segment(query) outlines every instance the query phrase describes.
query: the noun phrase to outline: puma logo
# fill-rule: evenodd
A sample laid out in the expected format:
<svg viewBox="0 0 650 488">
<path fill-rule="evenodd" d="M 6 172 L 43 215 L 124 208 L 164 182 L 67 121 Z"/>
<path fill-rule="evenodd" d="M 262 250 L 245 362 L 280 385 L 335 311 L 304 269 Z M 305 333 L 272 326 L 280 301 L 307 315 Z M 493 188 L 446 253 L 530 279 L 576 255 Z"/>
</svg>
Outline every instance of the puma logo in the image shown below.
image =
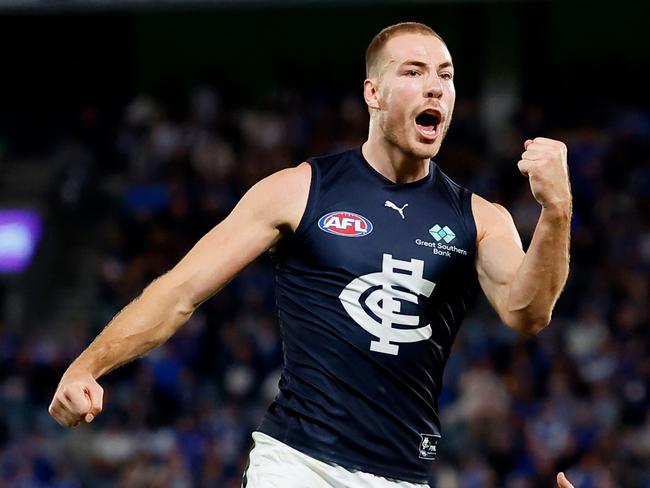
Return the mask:
<svg viewBox="0 0 650 488">
<path fill-rule="evenodd" d="M 385 207 L 387 207 L 396 210 L 400 215 L 402 219 L 405 219 L 404 212 L 403 214 L 404 210 L 408 205 L 408 203 L 403 205 L 401 208 L 396 206 L 393 202 L 387 200 L 386 202 L 385 200 Z"/>
</svg>

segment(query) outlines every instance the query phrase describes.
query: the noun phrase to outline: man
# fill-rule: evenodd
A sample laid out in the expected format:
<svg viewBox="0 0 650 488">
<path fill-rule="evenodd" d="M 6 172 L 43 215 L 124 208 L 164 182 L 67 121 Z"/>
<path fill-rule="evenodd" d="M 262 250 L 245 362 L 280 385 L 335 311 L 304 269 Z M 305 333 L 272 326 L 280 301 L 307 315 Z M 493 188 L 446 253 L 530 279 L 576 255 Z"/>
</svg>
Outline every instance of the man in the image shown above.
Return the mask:
<svg viewBox="0 0 650 488">
<path fill-rule="evenodd" d="M 533 195 L 543 207 L 529 249 L 525 254 L 509 212 L 456 185 L 430 161 L 438 152 L 451 122 L 455 99 L 453 62 L 444 41 L 428 27 L 415 22 L 390 26 L 375 37 L 367 50 L 364 96 L 370 112 L 369 138 L 362 148 L 320 158 L 275 173 L 253 186 L 224 221 L 207 233 L 173 269 L 150 284 L 137 299 L 123 309 L 64 373 L 49 410 L 61 425 L 71 426 L 90 421 L 102 410 L 102 390 L 96 379 L 164 342 L 207 300 L 261 253 L 271 249 L 276 271 L 277 300 L 286 358 L 279 393 L 253 437 L 254 441 L 243 483 L 245 487 L 424 487 L 436 452 L 440 431 L 437 407 L 444 365 L 462 318 L 480 286 L 504 323 L 522 333 L 535 333 L 546 326 L 568 275 L 571 198 L 564 143 L 540 137 L 526 141 L 518 168 L 528 178 Z M 560 473 L 557 486 L 572 486 Z"/>
</svg>

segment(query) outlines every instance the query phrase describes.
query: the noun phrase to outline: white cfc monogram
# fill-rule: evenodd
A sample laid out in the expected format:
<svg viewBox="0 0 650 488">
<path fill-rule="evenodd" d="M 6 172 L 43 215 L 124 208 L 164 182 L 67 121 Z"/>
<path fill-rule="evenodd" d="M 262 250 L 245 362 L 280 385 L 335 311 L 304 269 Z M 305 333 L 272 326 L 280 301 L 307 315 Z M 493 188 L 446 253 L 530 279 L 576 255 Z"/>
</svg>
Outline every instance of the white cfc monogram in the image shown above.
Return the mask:
<svg viewBox="0 0 650 488">
<path fill-rule="evenodd" d="M 364 275 L 354 279 L 340 293 L 339 298 L 346 311 L 357 324 L 378 339 L 370 342 L 370 351 L 394 355 L 398 355 L 399 347 L 396 343 L 410 343 L 426 340 L 431 337 L 432 331 L 430 324 L 419 326 L 420 316 L 401 314 L 401 300 L 416 304 L 418 303 L 418 294 L 429 298 L 436 284 L 423 278 L 424 261 L 416 259 L 408 261 L 394 259 L 391 254 L 383 254 L 382 271 Z M 371 288 L 377 288 L 368 294 L 365 300 L 366 305 L 379 320 L 377 320 L 366 312 L 361 303 L 361 296 Z M 393 325 L 410 326 L 412 328 L 394 328 Z"/>
</svg>

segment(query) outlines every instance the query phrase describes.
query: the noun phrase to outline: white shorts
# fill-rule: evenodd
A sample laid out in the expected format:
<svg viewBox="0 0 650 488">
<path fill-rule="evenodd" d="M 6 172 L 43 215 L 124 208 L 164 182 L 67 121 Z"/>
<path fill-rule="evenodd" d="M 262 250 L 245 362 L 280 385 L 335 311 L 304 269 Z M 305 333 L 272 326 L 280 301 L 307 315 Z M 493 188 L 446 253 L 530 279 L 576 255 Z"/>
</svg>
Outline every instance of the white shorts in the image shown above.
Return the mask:
<svg viewBox="0 0 650 488">
<path fill-rule="evenodd" d="M 429 488 L 428 484 L 419 484 L 402 481 L 394 481 L 375 475 L 360 471 L 351 471 L 340 466 L 319 461 L 263 433 L 255 431 L 252 435 L 254 442 L 254 446 L 249 455 L 249 464 L 244 476 L 243 488 Z"/>
</svg>

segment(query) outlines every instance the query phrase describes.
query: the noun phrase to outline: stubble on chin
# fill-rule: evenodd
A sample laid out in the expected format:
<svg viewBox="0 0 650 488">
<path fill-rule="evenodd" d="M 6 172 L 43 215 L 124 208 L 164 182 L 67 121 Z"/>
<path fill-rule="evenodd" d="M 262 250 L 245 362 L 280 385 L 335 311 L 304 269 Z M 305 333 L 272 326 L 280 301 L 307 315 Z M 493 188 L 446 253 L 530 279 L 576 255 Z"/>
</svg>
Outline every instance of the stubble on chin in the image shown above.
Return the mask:
<svg viewBox="0 0 650 488">
<path fill-rule="evenodd" d="M 428 145 L 420 150 L 416 149 L 413 154 L 416 158 L 421 159 L 430 159 L 436 156 L 439 150 L 440 145 L 436 143 Z"/>
<path fill-rule="evenodd" d="M 397 148 L 406 156 L 415 159 L 429 159 L 435 156 L 438 152 L 440 145 L 436 142 L 429 144 L 421 142 L 417 140 L 417 133 L 413 136 L 405 133 L 401 134 L 391 131 L 387 131 L 383 133 L 386 141 L 391 145 Z"/>
</svg>

